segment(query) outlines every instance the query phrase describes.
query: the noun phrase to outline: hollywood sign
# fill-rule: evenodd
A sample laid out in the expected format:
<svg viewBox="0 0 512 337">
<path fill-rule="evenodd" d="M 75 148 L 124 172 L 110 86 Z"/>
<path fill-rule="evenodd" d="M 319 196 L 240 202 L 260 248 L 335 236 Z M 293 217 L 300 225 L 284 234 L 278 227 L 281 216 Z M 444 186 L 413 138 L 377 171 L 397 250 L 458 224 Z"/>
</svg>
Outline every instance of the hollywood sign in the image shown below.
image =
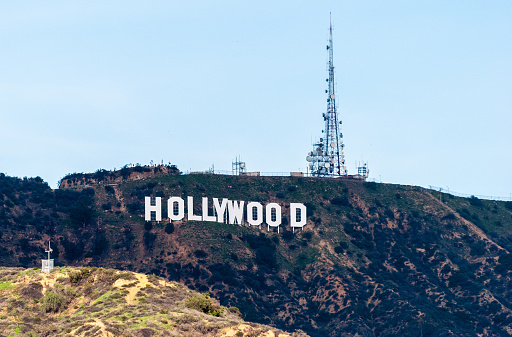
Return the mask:
<svg viewBox="0 0 512 337">
<path fill-rule="evenodd" d="M 209 199 L 206 197 L 202 197 L 202 211 L 200 215 L 194 214 L 194 198 L 188 195 L 187 200 L 187 221 L 204 221 L 244 225 L 244 220 L 251 226 L 257 226 L 261 228 L 261 224 L 266 224 L 269 231 L 271 227 L 277 227 L 278 233 L 282 220 L 282 209 L 280 205 L 276 203 L 269 203 L 264 207 L 260 202 L 250 202 L 230 200 L 226 198 L 222 198 L 220 202 L 218 198 L 212 198 L 213 208 L 213 216 L 209 212 Z M 145 197 L 145 221 L 162 221 L 162 197 Z M 296 228 L 303 228 L 306 224 L 307 219 L 306 212 L 306 206 L 301 203 L 290 203 L 290 225 L 293 231 Z M 183 198 L 179 197 L 170 197 L 167 201 L 168 216 L 171 221 L 182 221 L 185 217 L 185 202 Z"/>
</svg>

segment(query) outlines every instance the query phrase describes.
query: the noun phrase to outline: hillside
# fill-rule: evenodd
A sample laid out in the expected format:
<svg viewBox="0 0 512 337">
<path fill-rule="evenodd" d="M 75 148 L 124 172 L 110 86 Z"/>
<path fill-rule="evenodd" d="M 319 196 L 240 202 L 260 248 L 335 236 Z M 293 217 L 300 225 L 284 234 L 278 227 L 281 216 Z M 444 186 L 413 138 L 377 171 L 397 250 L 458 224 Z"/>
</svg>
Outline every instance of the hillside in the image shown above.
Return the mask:
<svg viewBox="0 0 512 337">
<path fill-rule="evenodd" d="M 246 320 L 275 326 L 285 330 L 301 329 L 313 336 L 421 336 L 500 336 L 512 334 L 512 203 L 454 197 L 415 187 L 346 180 L 288 177 L 256 177 L 172 174 L 156 176 L 132 167 L 119 179 L 119 172 L 64 177 L 60 189 L 53 191 L 40 178 L 20 179 L 0 175 L 1 266 L 39 267 L 46 239 L 55 243 L 55 259 L 63 265 L 81 265 L 98 266 L 155 274 L 169 280 L 181 282 L 200 292 L 208 292 L 224 306 L 238 306 Z M 261 228 L 197 221 L 146 223 L 144 219 L 144 196 L 193 196 L 197 201 L 202 197 L 280 203 L 286 216 L 289 202 L 302 202 L 308 207 L 308 221 L 303 231 L 292 233 L 285 215 L 280 233 Z"/>
<path fill-rule="evenodd" d="M 170 282 L 156 276 L 94 267 L 92 268 L 58 268 L 48 274 L 42 273 L 40 269 L 0 268 L 0 330 L 2 335 L 45 336 L 63 335 L 72 336 L 223 336 L 299 337 L 308 335 L 300 333 L 289 334 L 277 329 L 258 324 L 245 322 L 239 317 L 240 311 L 234 307 L 227 308 L 220 305 L 206 294 L 199 294 L 176 282 Z"/>
</svg>

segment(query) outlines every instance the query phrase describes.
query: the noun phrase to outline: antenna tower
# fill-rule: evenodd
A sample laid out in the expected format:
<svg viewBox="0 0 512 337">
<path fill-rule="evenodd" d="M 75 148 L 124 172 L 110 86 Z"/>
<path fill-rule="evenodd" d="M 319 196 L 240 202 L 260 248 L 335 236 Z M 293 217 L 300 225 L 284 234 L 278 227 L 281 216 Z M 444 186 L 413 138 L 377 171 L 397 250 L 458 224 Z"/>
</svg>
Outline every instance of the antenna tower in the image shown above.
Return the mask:
<svg viewBox="0 0 512 337">
<path fill-rule="evenodd" d="M 232 161 L 232 174 L 235 175 L 243 175 L 246 171 L 246 163 L 240 161 L 240 157 L 237 157 L 233 163 Z"/>
<path fill-rule="evenodd" d="M 341 130 L 341 121 L 338 117 L 336 102 L 334 73 L 333 54 L 332 22 L 330 18 L 330 31 L 329 42 L 327 49 L 329 58 L 328 69 L 328 77 L 326 80 L 329 88 L 324 91 L 327 95 L 327 112 L 322 115 L 325 121 L 324 137 L 320 141 L 313 145 L 314 147 L 313 151 L 308 154 L 307 159 L 311 173 L 315 176 L 330 176 L 334 177 L 347 176 L 347 171 L 343 151 L 344 145 Z"/>
</svg>

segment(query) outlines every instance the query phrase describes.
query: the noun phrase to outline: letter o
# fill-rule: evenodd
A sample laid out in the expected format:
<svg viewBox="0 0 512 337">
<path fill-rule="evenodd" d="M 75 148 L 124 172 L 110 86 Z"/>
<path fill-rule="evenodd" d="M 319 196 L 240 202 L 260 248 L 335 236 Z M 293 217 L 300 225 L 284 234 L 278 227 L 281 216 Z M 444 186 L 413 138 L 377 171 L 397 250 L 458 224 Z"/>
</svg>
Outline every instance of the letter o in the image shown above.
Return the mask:
<svg viewBox="0 0 512 337">
<path fill-rule="evenodd" d="M 184 201 L 181 197 L 170 197 L 168 201 L 168 213 L 170 220 L 179 221 L 183 219 L 185 214 Z M 178 205 L 178 214 L 174 214 L 174 204 L 177 203 Z"/>
</svg>

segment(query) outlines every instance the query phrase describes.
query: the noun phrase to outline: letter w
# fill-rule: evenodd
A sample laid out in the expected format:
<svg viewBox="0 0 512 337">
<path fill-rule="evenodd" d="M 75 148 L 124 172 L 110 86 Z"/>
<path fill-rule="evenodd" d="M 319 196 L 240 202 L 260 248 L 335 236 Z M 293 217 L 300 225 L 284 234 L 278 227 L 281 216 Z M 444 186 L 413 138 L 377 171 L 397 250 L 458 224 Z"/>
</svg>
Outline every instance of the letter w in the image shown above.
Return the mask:
<svg viewBox="0 0 512 337">
<path fill-rule="evenodd" d="M 229 223 L 232 224 L 237 224 L 242 225 L 244 208 L 244 201 L 240 201 L 240 202 L 228 200 L 228 207 Z"/>
</svg>

